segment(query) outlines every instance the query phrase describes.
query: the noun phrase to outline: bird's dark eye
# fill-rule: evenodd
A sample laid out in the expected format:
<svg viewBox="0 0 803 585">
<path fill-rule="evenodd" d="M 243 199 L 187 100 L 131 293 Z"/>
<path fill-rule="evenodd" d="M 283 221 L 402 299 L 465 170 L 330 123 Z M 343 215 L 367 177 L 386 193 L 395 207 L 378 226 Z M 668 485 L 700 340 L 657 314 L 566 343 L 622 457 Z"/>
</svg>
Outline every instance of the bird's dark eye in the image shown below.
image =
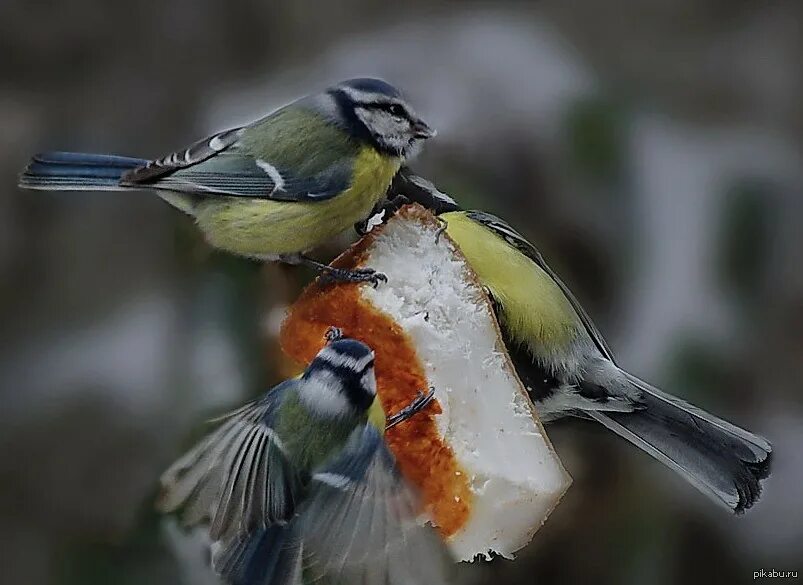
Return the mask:
<svg viewBox="0 0 803 585">
<path fill-rule="evenodd" d="M 388 111 L 389 111 L 391 115 L 401 117 L 404 115 L 404 110 L 401 105 L 395 104 L 393 104 L 389 106 Z"/>
</svg>

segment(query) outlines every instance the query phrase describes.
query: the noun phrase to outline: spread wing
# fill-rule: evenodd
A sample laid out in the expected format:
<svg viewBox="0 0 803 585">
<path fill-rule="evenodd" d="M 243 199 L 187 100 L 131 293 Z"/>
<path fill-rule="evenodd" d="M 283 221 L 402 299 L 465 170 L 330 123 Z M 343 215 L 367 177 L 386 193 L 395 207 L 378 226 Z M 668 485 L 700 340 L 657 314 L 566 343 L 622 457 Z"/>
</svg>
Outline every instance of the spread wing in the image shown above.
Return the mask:
<svg viewBox="0 0 803 585">
<path fill-rule="evenodd" d="M 344 450 L 312 477 L 307 498 L 292 521 L 285 525 L 275 524 L 218 544 L 213 561 L 215 569 L 231 585 L 295 585 L 317 583 L 344 585 L 409 585 L 415 583 L 438 585 L 445 583 L 452 561 L 444 544 L 434 530 L 417 522 L 418 509 L 415 499 L 396 469 L 395 462 L 378 430 L 369 425 L 353 432 Z"/>
<path fill-rule="evenodd" d="M 265 397 L 225 416 L 218 428 L 172 465 L 161 477 L 162 493 L 157 506 L 163 512 L 181 511 L 182 521 L 189 526 L 210 521 L 210 535 L 215 539 L 289 520 L 292 516 L 301 497 L 301 479 L 285 455 L 283 444 L 270 426 L 276 410 L 287 390 L 286 382 L 269 392 Z"/>
<path fill-rule="evenodd" d="M 453 562 L 444 544 L 433 528 L 418 522 L 420 510 L 416 498 L 396 468 L 395 461 L 378 430 L 369 425 L 354 432 L 342 454 L 324 468 L 313 475 L 308 498 L 300 510 L 297 530 L 303 546 L 304 570 L 313 580 L 323 579 L 328 583 L 379 585 L 418 583 L 433 585 L 446 582 L 449 567 Z"/>
<path fill-rule="evenodd" d="M 601 353 L 609 360 L 615 363 L 611 349 L 596 326 L 570 290 L 547 264 L 538 250 L 534 246 L 503 220 L 491 214 L 480 211 L 467 211 L 467 216 L 473 220 L 485 226 L 501 237 L 510 245 L 514 247 L 538 265 L 559 287 L 571 304 L 592 340 Z"/>
<path fill-rule="evenodd" d="M 258 529 L 249 534 L 240 534 L 227 543 L 216 543 L 213 547 L 213 568 L 229 585 L 308 585 L 309 581 L 304 578 L 303 559 L 304 548 L 294 521 L 285 525 L 275 524 L 265 528 Z"/>
<path fill-rule="evenodd" d="M 228 130 L 215 134 L 184 149 L 150 162 L 123 175 L 121 184 L 127 186 L 143 186 L 204 196 L 221 196 L 259 198 L 283 201 L 323 201 L 333 197 L 350 186 L 354 161 L 352 145 L 339 136 L 340 131 L 310 113 L 281 110 L 252 125 Z"/>
</svg>

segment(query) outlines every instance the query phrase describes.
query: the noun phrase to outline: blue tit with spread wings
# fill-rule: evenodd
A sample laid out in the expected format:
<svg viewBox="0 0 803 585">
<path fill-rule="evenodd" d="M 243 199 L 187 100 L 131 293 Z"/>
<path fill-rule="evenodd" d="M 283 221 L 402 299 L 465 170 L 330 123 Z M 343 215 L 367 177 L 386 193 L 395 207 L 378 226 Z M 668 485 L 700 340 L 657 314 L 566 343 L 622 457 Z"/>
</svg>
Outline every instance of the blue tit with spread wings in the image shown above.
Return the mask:
<svg viewBox="0 0 803 585">
<path fill-rule="evenodd" d="M 420 510 L 416 496 L 397 469 L 395 461 L 384 440 L 385 425 L 400 423 L 399 417 L 386 417 L 376 396 L 373 350 L 359 341 L 339 337 L 323 348 L 299 377 L 281 383 L 258 400 L 222 418 L 219 427 L 170 467 L 162 477 L 162 494 L 158 504 L 162 512 L 177 512 L 185 525 L 208 524 L 213 542 L 213 567 L 231 585 L 298 585 L 310 583 L 332 583 L 378 585 L 425 583 L 436 585 L 445 583 L 452 559 L 435 530 L 417 521 Z M 399 415 L 407 419 L 428 404 L 429 399 L 417 399 Z"/>
</svg>

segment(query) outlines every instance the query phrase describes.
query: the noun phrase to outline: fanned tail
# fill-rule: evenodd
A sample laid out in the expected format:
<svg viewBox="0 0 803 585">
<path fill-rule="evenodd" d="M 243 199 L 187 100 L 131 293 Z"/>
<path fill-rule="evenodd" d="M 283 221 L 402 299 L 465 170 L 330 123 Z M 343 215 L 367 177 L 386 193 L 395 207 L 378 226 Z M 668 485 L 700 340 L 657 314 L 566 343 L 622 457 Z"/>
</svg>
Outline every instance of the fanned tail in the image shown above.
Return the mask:
<svg viewBox="0 0 803 585">
<path fill-rule="evenodd" d="M 630 374 L 626 374 L 629 382 L 643 392 L 643 407 L 629 413 L 586 411 L 587 415 L 593 418 L 679 473 L 685 479 L 705 494 L 738 514 L 751 507 L 759 498 L 761 491 L 761 481 L 769 476 L 772 448 L 768 441 L 647 384 Z"/>
<path fill-rule="evenodd" d="M 26 189 L 47 190 L 122 190 L 127 188 L 118 183 L 125 172 L 145 165 L 148 161 L 144 159 L 112 155 L 64 152 L 53 151 L 38 154 L 33 157 L 19 179 L 19 186 Z"/>
</svg>

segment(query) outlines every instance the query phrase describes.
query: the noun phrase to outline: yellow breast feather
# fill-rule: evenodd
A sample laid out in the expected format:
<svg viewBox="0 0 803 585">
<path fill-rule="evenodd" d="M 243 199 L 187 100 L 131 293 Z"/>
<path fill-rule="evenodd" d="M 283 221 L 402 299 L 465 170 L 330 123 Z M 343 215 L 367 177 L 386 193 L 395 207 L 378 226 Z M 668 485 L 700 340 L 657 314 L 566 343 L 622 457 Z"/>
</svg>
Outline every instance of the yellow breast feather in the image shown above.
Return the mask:
<svg viewBox="0 0 803 585">
<path fill-rule="evenodd" d="M 578 334 L 579 319 L 571 304 L 551 277 L 528 257 L 506 242 L 492 231 L 467 217 L 462 212 L 452 212 L 441 216 L 448 224 L 447 233 L 457 244 L 482 283 L 486 286 L 502 307 L 502 317 L 514 341 L 525 343 L 535 350 L 540 346 L 548 353 L 571 343 Z"/>
<path fill-rule="evenodd" d="M 196 211 L 196 220 L 213 246 L 241 255 L 259 258 L 303 252 L 318 246 L 366 218 L 374 206 L 384 195 L 401 163 L 399 158 L 386 156 L 366 145 L 355 159 L 353 175 L 350 187 L 331 199 L 317 202 L 295 202 L 225 197 L 211 199 Z"/>
</svg>

